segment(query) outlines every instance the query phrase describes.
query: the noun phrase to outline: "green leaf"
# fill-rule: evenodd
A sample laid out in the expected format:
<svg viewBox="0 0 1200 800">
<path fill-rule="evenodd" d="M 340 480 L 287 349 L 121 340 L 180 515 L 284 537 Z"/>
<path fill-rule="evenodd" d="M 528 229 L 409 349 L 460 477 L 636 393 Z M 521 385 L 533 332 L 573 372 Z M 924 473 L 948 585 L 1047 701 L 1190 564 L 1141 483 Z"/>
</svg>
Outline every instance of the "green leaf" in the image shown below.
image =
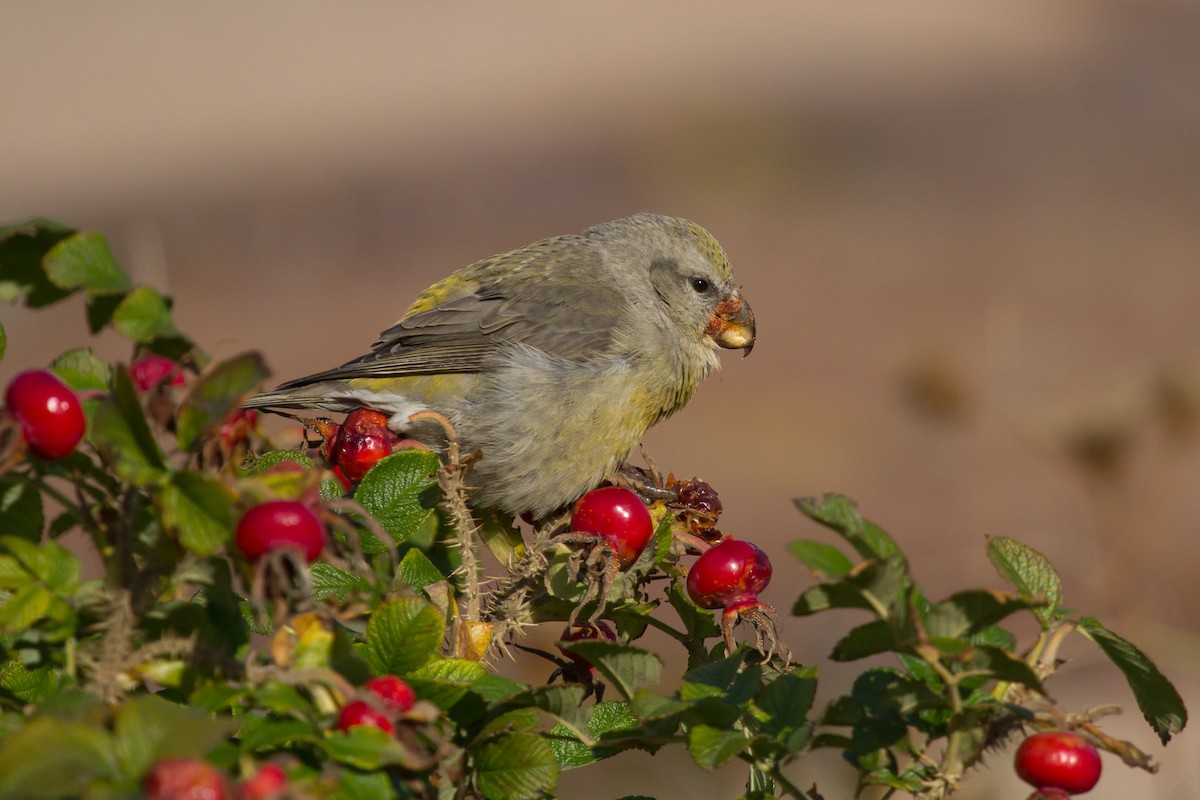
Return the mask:
<svg viewBox="0 0 1200 800">
<path fill-rule="evenodd" d="M 7 337 L 6 332 L 2 323 L 0 323 L 0 359 L 2 359 L 6 351 L 7 341 Z"/>
<path fill-rule="evenodd" d="M 501 565 L 507 568 L 525 553 L 525 544 L 519 528 L 512 524 L 511 517 L 490 509 L 480 513 L 478 535 L 484 544 Z"/>
<path fill-rule="evenodd" d="M 559 775 L 559 768 L 549 741 L 540 736 L 527 733 L 515 733 L 500 738 L 484 746 L 476 757 L 476 781 L 479 791 L 486 800 L 539 800 L 554 789 Z"/>
<path fill-rule="evenodd" d="M 815 667 L 797 667 L 779 677 L 762 689 L 754 703 L 761 713 L 760 730 L 778 739 L 785 738 L 791 731 L 804 727 L 815 696 L 817 684 Z"/>
<path fill-rule="evenodd" d="M 861 516 L 854 501 L 847 497 L 836 494 L 827 494 L 818 501 L 812 498 L 798 498 L 793 501 L 800 511 L 810 518 L 842 536 L 865 559 L 885 559 L 900 553 L 899 547 L 887 533 Z"/>
<path fill-rule="evenodd" d="M 592 665 L 607 683 L 611 683 L 627 699 L 631 699 L 637 689 L 657 682 L 661 675 L 663 664 L 657 655 L 633 646 L 598 640 L 581 640 L 560 645 L 562 649 L 579 656 Z"/>
<path fill-rule="evenodd" d="M 421 754 L 411 752 L 396 738 L 384 731 L 368 725 L 353 726 L 345 733 L 336 732 L 321 740 L 321 744 L 326 753 L 333 759 L 361 770 L 374 771 L 393 764 L 406 769 L 428 768 Z"/>
<path fill-rule="evenodd" d="M 1062 616 L 1061 604 L 1062 600 L 1060 578 L 1049 560 L 1039 552 L 1013 539 L 1005 537 L 989 537 L 986 550 L 989 558 L 1000 575 L 1012 583 L 1017 589 L 1020 597 L 1031 604 L 1044 603 L 1041 607 L 1033 608 L 1033 612 L 1045 629 Z"/>
<path fill-rule="evenodd" d="M 0 606 L 0 631 L 9 634 L 19 633 L 26 630 L 47 614 L 55 598 L 53 594 L 40 585 L 29 585 L 18 590 Z"/>
<path fill-rule="evenodd" d="M 803 564 L 818 576 L 833 578 L 839 577 L 850 571 L 853 565 L 851 561 L 837 548 L 830 545 L 811 540 L 805 539 L 791 542 L 788 546 L 789 551 Z"/>
<path fill-rule="evenodd" d="M 999 648 L 983 645 L 970 647 L 966 652 L 966 659 L 950 662 L 950 666 L 953 671 L 988 672 L 997 680 L 1023 684 L 1041 694 L 1045 693 L 1043 686 L 1031 667 L 1023 660 Z"/>
<path fill-rule="evenodd" d="M 51 369 L 72 389 L 77 392 L 96 391 L 108 393 L 112 383 L 113 373 L 111 366 L 94 355 L 89 348 L 76 348 L 61 355 L 51 365 Z"/>
<path fill-rule="evenodd" d="M 236 498 L 231 490 L 219 482 L 193 472 L 179 472 L 172 475 L 170 483 L 164 487 L 161 496 L 163 523 L 167 530 L 177 534 L 180 542 L 187 550 L 197 555 L 204 556 L 216 553 L 231 539 L 233 531 L 233 511 Z"/>
<path fill-rule="evenodd" d="M 370 584 L 364 576 L 340 568 L 326 562 L 318 562 L 310 565 L 310 577 L 316 599 L 333 597 L 341 604 L 346 597 L 353 594 L 369 592 L 371 588 Z"/>
<path fill-rule="evenodd" d="M 735 730 L 723 729 L 700 724 L 692 726 L 688 733 L 688 749 L 694 761 L 704 770 L 710 770 L 725 763 L 747 748 L 750 741 L 743 733 Z"/>
<path fill-rule="evenodd" d="M 177 439 L 181 449 L 190 450 L 198 442 L 202 435 L 220 425 L 236 407 L 241 400 L 266 378 L 269 373 L 261 356 L 255 352 L 249 352 L 231 358 L 207 370 L 193 385 L 187 397 L 181 405 L 177 419 Z"/>
<path fill-rule="evenodd" d="M 138 485 L 154 483 L 163 477 L 166 467 L 163 454 L 151 431 L 127 370 L 122 366 L 114 373 L 113 397 L 98 399 L 88 426 L 88 439 L 100 454 L 103 461 L 123 479 Z"/>
<path fill-rule="evenodd" d="M 140 776 L 157 760 L 170 756 L 202 758 L 234 732 L 238 723 L 229 717 L 221 718 L 164 700 L 154 695 L 142 695 L 125 702 L 117 712 L 115 718 L 116 751 L 121 762 L 124 774 L 132 779 Z"/>
<path fill-rule="evenodd" d="M 169 302 L 164 296 L 150 287 L 140 286 L 127 294 L 114 311 L 112 317 L 113 327 L 124 336 L 134 342 L 144 344 L 149 343 L 158 338 L 175 336 L 177 332 L 171 317 Z"/>
<path fill-rule="evenodd" d="M 420 549 L 410 549 L 401 560 L 398 571 L 400 581 L 416 591 L 422 591 L 426 587 L 447 579 Z"/>
<path fill-rule="evenodd" d="M 818 584 L 802 594 L 793 607 L 793 615 L 802 616 L 833 608 L 859 608 L 873 611 L 880 618 L 887 619 L 903 613 L 905 609 L 905 590 L 909 582 L 906 562 L 901 555 L 893 555 L 882 561 L 869 561 L 860 563 L 836 582 Z"/>
<path fill-rule="evenodd" d="M 244 467 L 243 472 L 246 476 L 261 476 L 273 468 L 285 463 L 293 462 L 299 465 L 306 471 L 312 469 L 314 465 L 312 458 L 302 452 L 294 450 L 276 450 L 262 454 L 249 465 Z"/>
<path fill-rule="evenodd" d="M 80 232 L 62 240 L 49 250 L 43 259 L 43 266 L 49 278 L 58 286 L 65 289 L 83 288 L 94 294 L 107 294 L 123 292 L 131 288 L 131 282 L 114 258 L 104 237 L 97 233 Z"/>
<path fill-rule="evenodd" d="M 41 495 L 33 483 L 19 479 L 17 480 L 0 480 L 0 531 L 34 542 L 40 541 L 45 522 Z"/>
<path fill-rule="evenodd" d="M 248 716 L 237 737 L 242 752 L 249 753 L 260 750 L 281 748 L 295 742 L 318 742 L 321 738 L 308 723 L 298 719 L 267 719 L 260 717 Z"/>
<path fill-rule="evenodd" d="M 98 728 L 75 722 L 42 716 L 34 719 L 13 733 L 0 740 L 0 800 L 57 800 L 61 798 L 79 796 L 88 783 L 97 778 L 116 778 L 117 766 L 110 735 Z"/>
<path fill-rule="evenodd" d="M 367 626 L 366 641 L 370 664 L 380 673 L 406 674 L 436 658 L 444 633 L 444 621 L 440 612 L 428 602 L 412 598 L 402 598 L 380 605 L 371 615 Z"/>
<path fill-rule="evenodd" d="M 438 457 L 434 452 L 408 448 L 382 459 L 365 475 L 355 492 L 354 499 L 376 518 L 395 542 L 400 543 L 410 538 L 433 513 L 438 501 L 436 474 L 440 464 Z"/>
<path fill-rule="evenodd" d="M 18 659 L 14 657 L 0 664 L 0 689 L 8 692 L 24 703 L 40 703 L 57 690 L 59 683 L 57 673 L 54 668 L 48 665 L 29 670 Z"/>
<path fill-rule="evenodd" d="M 990 590 L 971 590 L 957 593 L 931 607 L 925 616 L 924 624 L 930 637 L 962 638 L 979 631 L 1018 611 L 1034 607 L 1036 601 L 1022 599 L 1007 593 Z"/>
<path fill-rule="evenodd" d="M 351 770 L 339 770 L 334 800 L 391 800 L 398 797 L 386 772 L 372 772 L 362 773 Z"/>
<path fill-rule="evenodd" d="M 606 745 L 602 741 L 606 734 L 621 738 L 638 729 L 638 720 L 628 703 L 609 701 L 595 704 L 591 709 L 582 709 L 588 716 L 584 735 L 564 724 L 556 725 L 548 734 L 557 761 L 562 769 L 571 769 L 589 764 L 635 746 L 631 743 L 616 745 L 610 744 Z"/>
<path fill-rule="evenodd" d="M 488 676 L 487 670 L 477 662 L 460 659 L 440 659 L 429 663 L 405 676 L 418 696 L 448 711 L 464 698 L 476 683 L 485 680 Z"/>
<path fill-rule="evenodd" d="M 17 225 L 0 228 L 0 300 L 13 301 L 23 299 L 28 306 L 36 308 L 54 303 L 70 295 L 72 291 L 60 288 L 49 279 L 42 265 L 42 258 L 55 244 L 71 235 L 72 230 L 51 221 L 36 219 Z"/>
<path fill-rule="evenodd" d="M 1187 711 L 1181 696 L 1173 685 L 1159 670 L 1149 657 L 1129 641 L 1109 630 L 1094 618 L 1086 617 L 1080 621 L 1080 629 L 1083 634 L 1096 643 L 1124 674 L 1144 717 L 1164 745 L 1187 724 Z"/>
</svg>

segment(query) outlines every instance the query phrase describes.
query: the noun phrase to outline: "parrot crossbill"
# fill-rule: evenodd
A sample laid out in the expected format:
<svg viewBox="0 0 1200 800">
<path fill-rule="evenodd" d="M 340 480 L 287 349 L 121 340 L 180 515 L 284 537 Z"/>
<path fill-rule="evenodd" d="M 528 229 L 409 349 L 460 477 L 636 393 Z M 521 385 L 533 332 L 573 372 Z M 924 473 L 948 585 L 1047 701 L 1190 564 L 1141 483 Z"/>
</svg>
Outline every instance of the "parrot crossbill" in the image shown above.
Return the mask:
<svg viewBox="0 0 1200 800">
<path fill-rule="evenodd" d="M 414 413 L 430 409 L 451 420 L 464 452 L 482 451 L 467 480 L 478 491 L 474 504 L 539 520 L 573 502 L 622 466 L 647 429 L 682 408 L 717 363 L 716 348 L 751 350 L 755 337 L 754 316 L 740 291 L 725 251 L 708 231 L 685 219 L 642 213 L 593 227 L 580 235 L 555 236 L 469 265 L 425 290 L 394 325 L 382 332 L 368 354 L 333 369 L 293 380 L 247 401 L 247 408 L 309 408 L 344 412 L 363 405 L 389 414 L 389 428 L 437 448 L 444 446 L 444 432 L 428 421 L 409 422 Z"/>
</svg>

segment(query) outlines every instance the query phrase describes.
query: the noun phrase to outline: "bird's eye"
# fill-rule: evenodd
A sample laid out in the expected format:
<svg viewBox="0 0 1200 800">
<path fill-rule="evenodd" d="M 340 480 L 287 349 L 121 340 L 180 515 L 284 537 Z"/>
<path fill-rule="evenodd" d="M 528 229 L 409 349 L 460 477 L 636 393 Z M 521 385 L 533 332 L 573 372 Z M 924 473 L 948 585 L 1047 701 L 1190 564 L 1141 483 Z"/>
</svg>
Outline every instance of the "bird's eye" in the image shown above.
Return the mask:
<svg viewBox="0 0 1200 800">
<path fill-rule="evenodd" d="M 692 278 L 690 282 L 691 286 L 699 295 L 707 292 L 711 289 L 712 285 L 707 279 L 701 278 Z"/>
</svg>

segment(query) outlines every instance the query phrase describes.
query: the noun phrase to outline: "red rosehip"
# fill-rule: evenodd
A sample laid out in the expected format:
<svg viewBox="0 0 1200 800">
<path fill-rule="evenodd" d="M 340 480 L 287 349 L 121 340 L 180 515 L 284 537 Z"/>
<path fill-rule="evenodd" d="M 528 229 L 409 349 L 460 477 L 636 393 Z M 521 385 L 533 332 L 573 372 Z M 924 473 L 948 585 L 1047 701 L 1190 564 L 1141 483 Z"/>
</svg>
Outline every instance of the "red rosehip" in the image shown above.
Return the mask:
<svg viewBox="0 0 1200 800">
<path fill-rule="evenodd" d="M 238 522 L 235 535 L 235 541 L 240 551 L 249 559 L 256 560 L 271 550 L 287 546 L 299 548 L 310 563 L 319 556 L 326 542 L 326 534 L 324 526 L 310 507 L 297 501 L 269 501 L 249 509 Z"/>
<path fill-rule="evenodd" d="M 33 370 L 20 373 L 9 383 L 5 396 L 5 404 L 10 414 L 20 425 L 23 437 L 30 450 L 38 456 L 50 460 L 63 458 L 73 452 L 84 435 L 86 423 L 78 398 L 57 376 L 47 370 Z"/>
<path fill-rule="evenodd" d="M 145 800 L 226 800 L 229 796 L 224 777 L 215 767 L 205 761 L 191 758 L 169 757 L 160 760 L 154 764 L 143 780 L 142 787 Z"/>
<path fill-rule="evenodd" d="M 260 766 L 258 770 L 254 775 L 239 782 L 236 791 L 236 800 L 272 800 L 282 795 L 287 786 L 287 777 L 283 769 L 278 764 L 268 763 Z"/>
<path fill-rule="evenodd" d="M 327 455 L 331 462 L 340 468 L 345 477 L 355 484 L 359 483 L 368 470 L 383 457 L 391 454 L 398 439 L 397 435 L 388 428 L 388 416 L 380 412 L 366 408 L 359 408 L 350 412 L 339 428 Z"/>
<path fill-rule="evenodd" d="M 589 533 L 604 538 L 616 553 L 621 569 L 627 569 L 636 561 L 653 534 L 653 523 L 648 511 L 636 493 L 623 487 L 610 486 L 588 492 L 575 504 L 571 519 L 571 531 Z"/>
<path fill-rule="evenodd" d="M 616 634 L 606 622 L 602 621 L 591 623 L 580 623 L 565 627 L 558 643 L 560 651 L 573 662 L 575 666 L 585 674 L 591 674 L 595 672 L 594 667 L 583 657 L 562 648 L 562 644 L 583 641 L 599 640 L 606 641 L 616 641 Z"/>
<path fill-rule="evenodd" d="M 169 386 L 179 386 L 185 384 L 185 377 L 176 362 L 169 358 L 154 353 L 150 353 L 134 361 L 130 367 L 130 375 L 136 387 L 142 392 L 146 392 L 164 382 Z"/>
<path fill-rule="evenodd" d="M 346 732 L 353 726 L 363 725 L 377 728 L 388 733 L 394 733 L 394 726 L 386 715 L 364 700 L 353 700 L 342 707 L 335 726 L 341 731 Z"/>
<path fill-rule="evenodd" d="M 389 674 L 370 679 L 364 683 L 364 688 L 376 696 L 382 702 L 385 707 L 394 713 L 401 713 L 409 711 L 416 702 L 416 696 L 414 691 L 407 683 L 397 676 Z"/>
<path fill-rule="evenodd" d="M 1090 791 L 1099 780 L 1102 766 L 1099 752 L 1089 741 L 1070 731 L 1038 732 L 1026 738 L 1018 748 L 1014 759 L 1015 769 L 1020 778 L 1040 790 L 1059 789 L 1069 794 L 1080 794 Z"/>
<path fill-rule="evenodd" d="M 726 538 L 701 554 L 688 573 L 686 586 L 691 599 L 702 608 L 711 609 L 723 608 L 729 610 L 757 603 L 757 595 L 765 589 L 771 579 L 772 568 L 766 553 L 750 542 L 731 538 Z"/>
</svg>

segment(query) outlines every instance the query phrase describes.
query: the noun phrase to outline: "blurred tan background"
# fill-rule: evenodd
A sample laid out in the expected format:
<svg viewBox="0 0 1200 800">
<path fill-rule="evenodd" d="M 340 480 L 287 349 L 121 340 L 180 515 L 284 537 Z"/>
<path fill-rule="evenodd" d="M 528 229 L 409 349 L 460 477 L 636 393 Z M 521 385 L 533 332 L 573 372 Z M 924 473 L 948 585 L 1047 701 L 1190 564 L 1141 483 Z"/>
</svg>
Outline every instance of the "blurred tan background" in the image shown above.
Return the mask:
<svg viewBox="0 0 1200 800">
<path fill-rule="evenodd" d="M 1045 552 L 1063 572 L 1067 604 L 1101 619 L 1148 650 L 1196 707 L 1200 682 L 1200 430 L 1200 5 L 1183 1 L 822 3 L 463 4 L 5 3 L 0 28 L 0 221 L 42 215 L 105 233 L 134 275 L 173 294 L 179 326 L 218 357 L 260 348 L 281 381 L 358 356 L 424 286 L 474 259 L 644 209 L 689 217 L 706 226 L 725 244 L 759 320 L 760 342 L 747 361 L 731 355 L 685 411 L 653 431 L 646 444 L 662 468 L 711 480 L 725 502 L 724 531 L 761 542 L 777 566 L 767 599 L 786 610 L 809 579 L 785 553 L 788 540 L 824 534 L 793 510 L 791 497 L 843 491 L 901 541 L 931 596 L 979 585 L 1002 586 L 983 553 L 985 535 L 1011 535 Z M 1190 730 L 1162 751 L 1115 671 L 1080 642 L 1065 675 L 1050 685 L 1069 708 L 1117 701 L 1127 714 L 1111 727 L 1159 756 L 1165 768 L 1153 779 L 1106 759 L 1107 775 L 1090 797 L 1200 797 L 1200 750 Z M 736 797 L 745 776 L 739 766 L 706 777 L 677 757 L 625 755 L 612 767 L 564 774 L 561 797 Z M 10 344 L 0 377 L 45 361 L 86 338 L 80 306 L 46 312 L 2 309 Z M 801 660 L 822 666 L 822 702 L 846 687 L 850 673 L 826 657 L 837 636 L 860 617 L 787 621 L 785 637 Z M 846 770 L 832 753 L 791 771 L 799 786 L 817 780 L 827 799 L 850 797 Z M 965 798 L 1023 797 L 1004 752 L 960 794 Z M 98 342 L 109 357 L 125 355 L 113 341 Z"/>
</svg>

